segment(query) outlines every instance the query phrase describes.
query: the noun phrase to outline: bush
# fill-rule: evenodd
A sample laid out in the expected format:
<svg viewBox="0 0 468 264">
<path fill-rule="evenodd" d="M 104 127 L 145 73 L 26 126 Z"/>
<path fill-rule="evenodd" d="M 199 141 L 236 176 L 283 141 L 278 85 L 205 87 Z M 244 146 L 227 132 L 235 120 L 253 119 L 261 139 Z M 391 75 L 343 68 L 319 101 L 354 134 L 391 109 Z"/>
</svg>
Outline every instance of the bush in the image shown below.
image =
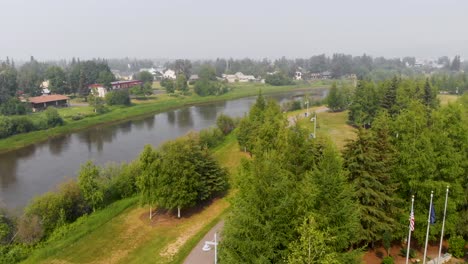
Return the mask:
<svg viewBox="0 0 468 264">
<path fill-rule="evenodd" d="M 226 135 L 230 133 L 235 127 L 234 120 L 230 117 L 226 115 L 222 114 L 219 116 L 218 117 L 216 123 L 218 128 L 222 131 L 224 135 Z"/>
<path fill-rule="evenodd" d="M 41 220 L 39 216 L 35 215 L 23 215 L 19 220 L 17 224 L 17 237 L 22 243 L 27 244 L 33 244 L 39 241 L 43 237 L 44 233 L 43 225 L 41 224 Z"/>
<path fill-rule="evenodd" d="M 229 90 L 225 84 L 217 81 L 213 81 L 204 79 L 199 79 L 195 84 L 194 89 L 195 93 L 196 93 L 201 96 L 216 95 L 220 95 L 228 92 Z"/>
<path fill-rule="evenodd" d="M 23 115 L 27 113 L 29 109 L 27 108 L 26 103 L 24 103 L 20 101 L 16 98 L 10 98 L 10 99 L 1 105 L 0 110 L 1 114 L 6 115 Z"/>
<path fill-rule="evenodd" d="M 12 131 L 11 135 L 22 133 L 26 133 L 32 131 L 36 130 L 35 129 L 34 125 L 30 118 L 25 116 L 20 116 L 18 117 L 13 117 L 10 119 L 12 124 L 11 131 Z"/>
<path fill-rule="evenodd" d="M 47 120 L 48 127 L 52 127 L 59 126 L 63 125 L 64 122 L 62 118 L 59 114 L 56 108 L 52 107 L 48 107 L 45 111 L 45 115 Z"/>
<path fill-rule="evenodd" d="M 13 130 L 13 125 L 10 119 L 11 118 L 9 118 L 5 116 L 0 116 L 0 138 L 5 138 L 13 134 L 12 128 Z"/>
<path fill-rule="evenodd" d="M 77 121 L 83 119 L 84 117 L 81 113 L 77 113 L 77 114 L 71 116 L 71 119 L 75 121 Z"/>
<path fill-rule="evenodd" d="M 466 243 L 462 236 L 454 236 L 449 238 L 449 252 L 454 256 L 458 258 L 460 258 L 464 257 L 465 253 L 465 248 L 464 248 Z"/>
<path fill-rule="evenodd" d="M 405 257 L 406 257 L 407 251 L 407 249 L 406 248 L 402 248 L 401 250 L 400 248 L 400 256 Z M 416 253 L 414 249 L 410 249 L 409 257 L 411 258 L 415 258 L 416 257 Z"/>
<path fill-rule="evenodd" d="M 0 263 L 10 264 L 12 263 L 16 263 L 20 262 L 28 257 L 32 250 L 31 247 L 25 245 L 19 244 L 14 244 L 16 245 L 8 246 L 4 246 L 0 247 Z"/>
<path fill-rule="evenodd" d="M 127 90 L 116 90 L 114 91 L 108 92 L 105 97 L 106 103 L 109 105 L 130 105 L 130 98 L 129 94 Z"/>
<path fill-rule="evenodd" d="M 275 86 L 279 86 L 290 85 L 294 83 L 291 78 L 290 78 L 285 74 L 281 72 L 279 72 L 272 74 L 268 74 L 265 79 L 265 83 Z"/>
<path fill-rule="evenodd" d="M 199 134 L 200 141 L 200 145 L 208 147 L 208 148 L 212 148 L 218 145 L 223 141 L 224 137 L 223 133 L 222 132 L 219 128 L 217 128 L 211 127 L 213 128 L 209 128 L 201 130 Z"/>
<path fill-rule="evenodd" d="M 382 261 L 381 264 L 394 264 L 394 261 L 392 257 L 390 256 L 385 257 Z"/>
</svg>

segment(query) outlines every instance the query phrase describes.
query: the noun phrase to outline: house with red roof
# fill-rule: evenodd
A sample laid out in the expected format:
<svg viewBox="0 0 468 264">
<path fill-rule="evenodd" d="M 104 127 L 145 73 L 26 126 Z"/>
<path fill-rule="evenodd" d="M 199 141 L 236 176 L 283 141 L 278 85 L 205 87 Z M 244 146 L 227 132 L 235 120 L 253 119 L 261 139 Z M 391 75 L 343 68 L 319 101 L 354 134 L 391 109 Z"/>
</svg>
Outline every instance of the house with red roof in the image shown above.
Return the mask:
<svg viewBox="0 0 468 264">
<path fill-rule="evenodd" d="M 70 98 L 66 96 L 58 94 L 54 94 L 52 95 L 45 95 L 33 97 L 28 98 L 28 101 L 31 105 L 32 109 L 34 112 L 42 110 L 50 106 L 57 107 L 68 107 L 69 105 L 69 100 Z"/>
</svg>

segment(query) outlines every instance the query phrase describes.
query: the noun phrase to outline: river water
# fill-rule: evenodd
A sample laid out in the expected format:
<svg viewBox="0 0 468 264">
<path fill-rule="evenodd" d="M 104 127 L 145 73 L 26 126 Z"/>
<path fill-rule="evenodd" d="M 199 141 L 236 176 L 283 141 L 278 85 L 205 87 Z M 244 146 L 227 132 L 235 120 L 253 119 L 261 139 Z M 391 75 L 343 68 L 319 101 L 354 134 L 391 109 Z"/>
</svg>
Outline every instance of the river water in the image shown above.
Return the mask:
<svg viewBox="0 0 468 264">
<path fill-rule="evenodd" d="M 50 190 L 68 178 L 75 177 L 80 165 L 89 160 L 101 165 L 110 162 L 130 161 L 136 158 L 146 144 L 157 146 L 164 142 L 181 136 L 190 131 L 203 129 L 214 125 L 217 117 L 222 113 L 235 117 L 243 116 L 255 101 L 255 96 L 228 101 L 209 103 L 201 105 L 186 107 L 116 124 L 99 126 L 47 140 L 47 141 L 2 154 L 0 154 L 0 205 L 12 209 L 20 209 L 26 205 L 31 198 Z M 268 96 L 280 102 L 280 103 L 301 96 L 305 92 L 289 92 Z M 327 89 L 316 89 L 308 91 L 315 97 L 321 99 L 326 95 Z"/>
</svg>

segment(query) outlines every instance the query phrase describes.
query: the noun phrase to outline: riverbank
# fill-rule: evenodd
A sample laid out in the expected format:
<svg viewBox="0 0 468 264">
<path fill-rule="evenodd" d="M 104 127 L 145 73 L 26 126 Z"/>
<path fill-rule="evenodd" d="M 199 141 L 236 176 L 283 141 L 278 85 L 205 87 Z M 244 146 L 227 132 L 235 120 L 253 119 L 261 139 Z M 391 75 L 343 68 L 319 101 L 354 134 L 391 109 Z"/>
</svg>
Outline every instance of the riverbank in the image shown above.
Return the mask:
<svg viewBox="0 0 468 264">
<path fill-rule="evenodd" d="M 234 84 L 230 86 L 231 91 L 225 94 L 218 96 L 211 96 L 201 97 L 197 95 L 185 96 L 174 96 L 164 95 L 152 100 L 143 100 L 128 107 L 113 107 L 110 112 L 103 114 L 84 118 L 76 121 L 66 118 L 66 125 L 45 130 L 16 135 L 0 140 L 0 153 L 6 152 L 44 141 L 48 139 L 95 126 L 121 122 L 131 119 L 141 117 L 160 112 L 183 107 L 219 101 L 224 101 L 257 95 L 260 88 L 264 94 L 271 94 L 284 92 L 305 90 L 322 87 L 326 87 L 328 85 L 320 82 L 309 84 L 300 84 L 288 86 L 272 86 L 264 84 L 253 84 L 249 83 L 243 84 Z M 63 109 L 68 113 L 75 111 L 68 109 Z"/>
<path fill-rule="evenodd" d="M 224 214 L 229 211 L 229 200 L 233 194 L 232 190 L 225 197 L 215 199 L 209 203 L 184 211 L 182 218 L 178 220 L 174 215 L 162 214 L 155 215 L 152 220 L 148 220 L 147 213 L 148 208 L 138 206 L 137 197 L 121 200 L 74 223 L 59 237 L 46 242 L 41 248 L 35 250 L 23 263 L 73 263 L 77 262 L 110 263 L 182 263 L 193 248 L 206 233 L 223 218 Z M 215 158 L 230 171 L 231 182 L 236 174 L 235 172 L 245 154 L 241 152 L 234 134 L 230 134 L 225 138 L 224 142 L 213 150 Z"/>
</svg>

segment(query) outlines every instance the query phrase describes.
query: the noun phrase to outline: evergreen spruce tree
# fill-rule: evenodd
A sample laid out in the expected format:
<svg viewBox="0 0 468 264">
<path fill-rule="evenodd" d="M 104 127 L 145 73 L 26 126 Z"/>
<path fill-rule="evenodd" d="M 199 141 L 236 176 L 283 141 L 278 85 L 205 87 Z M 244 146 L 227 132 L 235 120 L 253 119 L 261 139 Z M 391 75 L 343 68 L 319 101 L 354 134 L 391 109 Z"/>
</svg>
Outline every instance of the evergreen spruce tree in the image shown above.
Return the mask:
<svg viewBox="0 0 468 264">
<path fill-rule="evenodd" d="M 345 161 L 345 166 L 349 173 L 349 181 L 355 186 L 356 194 L 356 198 L 358 199 L 361 228 L 360 237 L 363 242 L 374 242 L 380 240 L 385 231 L 391 231 L 395 229 L 397 225 L 395 218 L 394 212 L 398 211 L 396 208 L 396 202 L 394 197 L 395 187 L 391 182 L 389 175 L 391 168 L 391 161 L 382 156 L 376 138 L 368 131 L 360 129 L 355 140 L 347 145 L 344 153 Z"/>
<path fill-rule="evenodd" d="M 394 116 L 398 113 L 397 100 L 397 91 L 399 83 L 399 79 L 395 76 L 389 83 L 386 88 L 384 96 L 381 104 L 382 108 L 386 109 L 390 115 L 390 116 Z"/>
</svg>

